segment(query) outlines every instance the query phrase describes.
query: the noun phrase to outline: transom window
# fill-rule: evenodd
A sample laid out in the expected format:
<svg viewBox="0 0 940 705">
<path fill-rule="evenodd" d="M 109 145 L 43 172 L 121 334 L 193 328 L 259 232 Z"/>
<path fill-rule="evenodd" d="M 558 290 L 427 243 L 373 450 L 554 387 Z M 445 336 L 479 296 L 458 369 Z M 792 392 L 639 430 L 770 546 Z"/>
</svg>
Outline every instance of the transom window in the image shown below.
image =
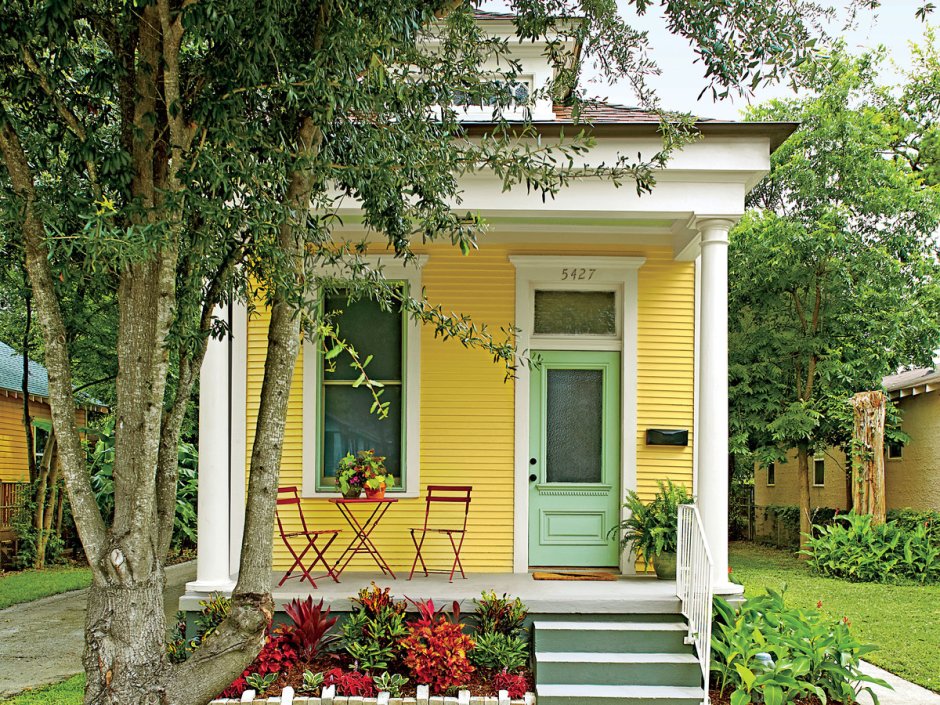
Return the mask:
<svg viewBox="0 0 940 705">
<path fill-rule="evenodd" d="M 901 459 L 903 455 L 903 444 L 896 442 L 889 442 L 887 446 L 888 450 L 887 455 L 889 459 Z"/>
<path fill-rule="evenodd" d="M 584 335 L 613 336 L 617 335 L 617 316 L 616 295 L 615 291 L 543 290 L 537 289 L 534 294 L 534 323 L 533 330 L 535 335 Z"/>
</svg>

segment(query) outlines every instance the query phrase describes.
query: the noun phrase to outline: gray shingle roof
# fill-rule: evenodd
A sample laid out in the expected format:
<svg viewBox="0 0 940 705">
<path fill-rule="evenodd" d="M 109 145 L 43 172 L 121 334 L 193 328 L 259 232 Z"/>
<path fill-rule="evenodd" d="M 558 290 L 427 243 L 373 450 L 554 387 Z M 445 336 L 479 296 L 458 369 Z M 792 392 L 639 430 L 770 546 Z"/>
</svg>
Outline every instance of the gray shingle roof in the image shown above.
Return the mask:
<svg viewBox="0 0 940 705">
<path fill-rule="evenodd" d="M 906 371 L 901 373 L 884 377 L 882 382 L 886 390 L 890 392 L 925 384 L 940 382 L 940 366 L 932 368 L 923 368 Z"/>
<path fill-rule="evenodd" d="M 0 341 L 0 388 L 18 392 L 22 392 L 23 357 L 12 348 Z M 34 361 L 29 360 L 28 390 L 29 394 L 41 397 L 48 397 L 48 372 L 44 366 Z"/>
</svg>

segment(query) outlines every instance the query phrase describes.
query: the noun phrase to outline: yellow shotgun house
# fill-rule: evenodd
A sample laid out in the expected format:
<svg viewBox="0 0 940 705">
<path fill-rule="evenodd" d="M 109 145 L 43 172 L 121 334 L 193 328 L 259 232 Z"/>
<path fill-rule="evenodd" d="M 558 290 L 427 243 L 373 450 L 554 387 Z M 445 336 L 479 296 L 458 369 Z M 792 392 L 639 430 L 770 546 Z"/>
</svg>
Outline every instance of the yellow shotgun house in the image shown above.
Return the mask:
<svg viewBox="0 0 940 705">
<path fill-rule="evenodd" d="M 397 482 L 387 496 L 397 499 L 371 537 L 400 580 L 416 557 L 408 529 L 422 524 L 428 485 L 473 485 L 469 524 L 461 558 L 468 574 L 525 575 L 535 567 L 598 568 L 629 576 L 636 571 L 633 557 L 621 554 L 613 529 L 622 517 L 624 495 L 629 489 L 651 498 L 659 481 L 671 479 L 694 492 L 712 561 L 715 591 L 735 591 L 727 577 L 727 232 L 744 211 L 746 194 L 768 171 L 771 152 L 795 129 L 794 124 L 698 121 L 701 139 L 683 148 L 657 175 L 653 192 L 639 197 L 632 187 L 580 180 L 547 202 L 521 188 L 504 194 L 497 177 L 483 173 L 463 179 L 461 210 L 482 214 L 491 228 L 468 257 L 446 244 L 420 247 L 416 264 L 405 267 L 382 248 L 380 236 L 369 256 L 393 280 L 412 291 L 425 290 L 430 301 L 493 328 L 516 326 L 519 350 L 539 355 L 541 366 L 521 368 L 513 380 L 486 353 L 435 338 L 432 331 L 364 300 L 344 309 L 341 327 L 361 351 L 376 354 L 371 371 L 384 382 L 391 413 L 384 421 L 369 414 L 370 394 L 326 368 L 314 345 L 305 343 L 293 377 L 280 484 L 299 488 L 306 520 L 315 528 L 344 530 L 328 554 L 334 557 L 348 539 L 349 528 L 333 503 L 336 461 L 346 452 L 369 448 L 386 457 Z M 261 391 L 268 313 L 235 305 L 218 313 L 230 322 L 230 337 L 210 344 L 201 379 L 200 479 L 198 577 L 189 587 L 189 597 L 231 587 L 237 574 L 245 501 L 246 471 Z M 634 108 L 598 104 L 581 117 L 597 142 L 588 159 L 609 162 L 615 153 L 652 154 L 661 145 L 656 116 Z M 573 124 L 569 110 L 541 100 L 532 106 L 536 128 L 548 141 Z M 550 69 L 539 45 L 519 45 L 517 52 L 531 89 L 547 81 Z M 437 567 L 450 567 L 453 554 L 446 540 L 425 548 L 425 556 Z M 366 236 L 354 205 L 340 211 L 345 231 L 352 240 Z M 512 19 L 499 14 L 479 17 L 495 35 L 514 36 Z M 486 112 L 468 109 L 466 122 L 471 135 L 487 131 Z M 274 571 L 286 571 L 292 561 L 276 535 Z M 349 571 L 376 571 L 369 556 L 356 556 Z"/>
</svg>

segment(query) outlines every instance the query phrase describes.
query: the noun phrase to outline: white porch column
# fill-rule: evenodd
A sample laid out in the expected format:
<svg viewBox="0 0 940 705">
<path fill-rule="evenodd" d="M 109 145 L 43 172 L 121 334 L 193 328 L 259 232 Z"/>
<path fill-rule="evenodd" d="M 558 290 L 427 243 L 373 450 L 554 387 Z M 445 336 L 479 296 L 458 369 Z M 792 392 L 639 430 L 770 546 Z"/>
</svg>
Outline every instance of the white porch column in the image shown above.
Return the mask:
<svg viewBox="0 0 940 705">
<path fill-rule="evenodd" d="M 700 370 L 698 376 L 700 384 L 698 426 L 698 476 L 697 499 L 707 541 L 714 564 L 713 585 L 717 594 L 733 594 L 741 591 L 740 586 L 732 585 L 728 579 L 728 508 L 729 504 L 728 459 L 728 232 L 733 222 L 727 219 L 703 219 L 696 223 L 701 234 L 700 313 Z"/>
<path fill-rule="evenodd" d="M 187 591 L 206 592 L 231 590 L 234 586 L 229 571 L 230 540 L 229 495 L 229 473 L 230 353 L 231 341 L 228 335 L 221 340 L 210 338 L 200 373 L 198 523 L 197 556 L 197 580 L 186 585 Z M 216 312 L 219 317 L 228 318 L 228 307 L 222 307 Z"/>
</svg>

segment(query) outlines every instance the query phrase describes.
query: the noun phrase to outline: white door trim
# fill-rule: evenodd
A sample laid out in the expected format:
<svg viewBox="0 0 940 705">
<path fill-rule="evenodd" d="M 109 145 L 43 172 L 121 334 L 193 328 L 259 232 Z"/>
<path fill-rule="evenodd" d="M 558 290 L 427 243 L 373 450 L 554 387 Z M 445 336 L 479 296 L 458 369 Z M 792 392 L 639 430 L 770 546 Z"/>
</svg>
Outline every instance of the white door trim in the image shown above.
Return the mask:
<svg viewBox="0 0 940 705">
<path fill-rule="evenodd" d="M 619 293 L 619 336 L 604 340 L 586 335 L 583 340 L 565 339 L 565 349 L 602 350 L 621 350 L 621 418 L 622 428 L 621 451 L 621 493 L 636 487 L 637 380 L 638 270 L 646 262 L 645 257 L 516 255 L 508 257 L 516 270 L 515 295 L 515 318 L 517 330 L 517 347 L 521 354 L 528 355 L 532 349 L 548 349 L 549 336 L 532 336 L 534 313 L 534 293 L 536 288 L 562 290 L 607 289 Z M 527 365 L 521 364 L 515 378 L 514 446 L 514 529 L 513 572 L 520 573 L 528 572 L 528 511 L 529 405 L 530 377 Z M 634 573 L 632 557 L 621 554 L 621 572 Z M 589 279 L 580 279 L 580 269 L 591 272 Z M 570 276 L 573 269 L 579 271 L 575 277 Z"/>
</svg>

